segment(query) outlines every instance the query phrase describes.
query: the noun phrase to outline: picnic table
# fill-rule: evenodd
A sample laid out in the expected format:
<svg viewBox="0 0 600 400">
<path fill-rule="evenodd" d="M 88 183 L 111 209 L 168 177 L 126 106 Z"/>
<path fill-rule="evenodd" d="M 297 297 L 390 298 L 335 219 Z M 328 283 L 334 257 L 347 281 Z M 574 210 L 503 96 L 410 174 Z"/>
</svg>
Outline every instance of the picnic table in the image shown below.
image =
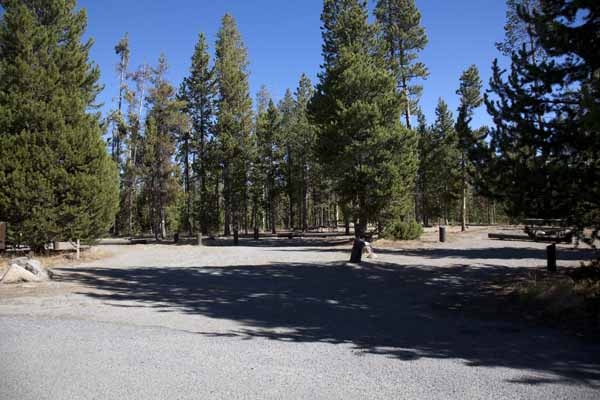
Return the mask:
<svg viewBox="0 0 600 400">
<path fill-rule="evenodd" d="M 487 237 L 491 239 L 510 240 L 532 240 L 538 242 L 545 242 L 558 243 L 562 242 L 571 243 L 573 238 L 574 232 L 572 228 L 566 226 L 565 221 L 560 219 L 539 219 L 530 218 L 523 220 L 524 226 L 524 234 L 504 233 L 489 233 Z"/>
<path fill-rule="evenodd" d="M 574 234 L 573 229 L 565 225 L 565 221 L 561 219 L 534 219 L 530 218 L 523 221 L 525 225 L 524 231 L 532 240 L 564 242 L 571 242 Z"/>
</svg>

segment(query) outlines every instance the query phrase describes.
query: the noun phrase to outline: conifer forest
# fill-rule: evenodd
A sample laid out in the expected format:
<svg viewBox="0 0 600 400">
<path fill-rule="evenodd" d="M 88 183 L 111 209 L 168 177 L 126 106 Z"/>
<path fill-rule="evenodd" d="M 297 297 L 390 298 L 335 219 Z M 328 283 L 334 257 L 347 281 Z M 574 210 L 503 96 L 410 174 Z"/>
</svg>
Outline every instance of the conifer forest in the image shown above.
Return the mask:
<svg viewBox="0 0 600 400">
<path fill-rule="evenodd" d="M 600 400 L 600 0 L 0 0 L 0 400 L 130 399 L 391 400 L 461 399 Z"/>
<path fill-rule="evenodd" d="M 160 59 L 140 66 L 129 62 L 136 48 L 123 27 L 122 39 L 114 44 L 115 72 L 120 82 L 111 113 L 100 113 L 97 106 L 100 70 L 89 55 L 94 40 L 85 38 L 87 15 L 74 0 L 1 0 L 0 43 L 0 220 L 7 222 L 9 241 L 39 248 L 54 240 L 94 240 L 106 236 L 170 238 L 174 236 L 238 236 L 297 231 L 338 230 L 358 237 L 374 234 L 403 239 L 418 237 L 422 226 L 512 223 L 526 218 L 561 219 L 579 230 L 600 228 L 600 2 L 592 0 L 508 0 L 504 40 L 497 43 L 497 53 L 511 59 L 508 69 L 489 59 L 492 77 L 487 91 L 477 66 L 466 64 L 462 75 L 446 77 L 455 83 L 459 109 L 453 109 L 440 97 L 433 119 L 427 120 L 419 104 L 424 82 L 431 72 L 419 56 L 429 43 L 415 0 L 378 0 L 369 6 L 364 0 L 324 0 L 321 16 L 322 62 L 315 82 L 303 73 L 280 101 L 274 101 L 265 85 L 257 94 L 249 91 L 250 56 L 233 15 L 224 14 L 213 44 L 206 32 L 198 32 L 194 53 L 184 60 Z M 189 73 L 181 82 L 168 81 L 169 64 L 187 64 Z M 494 124 L 476 127 L 472 114 L 480 108 L 486 108 Z"/>
</svg>

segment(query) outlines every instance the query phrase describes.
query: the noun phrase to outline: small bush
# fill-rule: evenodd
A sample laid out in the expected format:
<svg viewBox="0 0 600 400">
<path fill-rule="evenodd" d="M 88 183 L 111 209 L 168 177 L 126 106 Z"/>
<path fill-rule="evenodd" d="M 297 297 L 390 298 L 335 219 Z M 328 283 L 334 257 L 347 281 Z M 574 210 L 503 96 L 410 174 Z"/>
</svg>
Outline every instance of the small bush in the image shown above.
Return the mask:
<svg viewBox="0 0 600 400">
<path fill-rule="evenodd" d="M 420 238 L 423 233 L 423 229 L 421 225 L 414 221 L 408 222 L 396 221 L 388 226 L 385 232 L 385 237 L 389 239 L 398 240 L 415 240 Z"/>
</svg>

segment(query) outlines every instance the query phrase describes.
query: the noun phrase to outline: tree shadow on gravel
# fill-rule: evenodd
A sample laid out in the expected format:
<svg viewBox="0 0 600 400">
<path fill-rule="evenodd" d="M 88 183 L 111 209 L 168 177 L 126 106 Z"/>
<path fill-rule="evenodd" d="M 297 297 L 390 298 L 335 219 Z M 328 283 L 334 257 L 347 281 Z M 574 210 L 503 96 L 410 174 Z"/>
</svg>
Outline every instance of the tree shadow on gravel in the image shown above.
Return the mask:
<svg viewBox="0 0 600 400">
<path fill-rule="evenodd" d="M 162 312 L 179 312 L 237 321 L 245 327 L 233 332 L 196 332 L 208 336 L 235 336 L 243 339 L 264 338 L 272 340 L 298 342 L 319 342 L 351 345 L 358 354 L 378 354 L 403 360 L 412 360 L 424 357 L 459 359 L 472 366 L 511 367 L 552 374 L 551 379 L 546 375 L 536 383 L 556 383 L 600 385 L 600 346 L 567 339 L 548 329 L 536 329 L 526 323 L 516 323 L 503 320 L 502 313 L 506 311 L 506 302 L 499 300 L 495 283 L 517 279 L 532 270 L 491 266 L 476 268 L 459 265 L 443 268 L 406 267 L 378 262 L 355 267 L 345 264 L 274 264 L 263 266 L 197 267 L 176 268 L 146 267 L 125 269 L 89 268 L 56 270 L 63 281 L 79 283 L 99 291 L 82 294 L 105 301 L 129 307 L 136 302 L 142 307 L 153 307 Z"/>
<path fill-rule="evenodd" d="M 286 238 L 268 237 L 257 240 L 244 238 L 245 239 L 240 238 L 239 245 L 235 245 L 232 238 L 220 238 L 213 240 L 207 240 L 203 242 L 203 245 L 209 247 L 237 247 L 241 248 L 245 247 L 262 248 L 293 248 L 296 252 L 295 248 L 311 248 L 315 247 L 326 248 L 330 248 L 351 243 L 352 239 L 336 237 L 324 238 Z"/>
</svg>

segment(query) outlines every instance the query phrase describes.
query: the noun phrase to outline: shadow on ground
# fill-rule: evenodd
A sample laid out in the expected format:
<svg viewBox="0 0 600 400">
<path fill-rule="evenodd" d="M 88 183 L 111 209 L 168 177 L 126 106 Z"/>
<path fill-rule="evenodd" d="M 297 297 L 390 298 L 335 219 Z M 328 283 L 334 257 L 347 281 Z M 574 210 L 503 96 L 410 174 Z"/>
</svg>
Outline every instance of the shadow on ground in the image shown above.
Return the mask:
<svg viewBox="0 0 600 400">
<path fill-rule="evenodd" d="M 445 248 L 395 249 L 379 248 L 375 247 L 375 253 L 380 254 L 400 255 L 411 257 L 420 257 L 428 259 L 445 259 L 452 258 L 485 260 L 486 259 L 514 260 L 525 259 L 533 259 L 546 260 L 546 250 L 542 249 L 527 247 L 496 247 L 464 249 L 456 248 Z M 598 253 L 595 250 L 587 248 L 557 248 L 557 257 L 558 261 L 589 261 L 597 257 Z M 348 249 L 337 247 L 323 247 L 325 248 L 293 249 L 278 249 L 275 251 L 290 251 L 294 252 L 298 251 L 315 252 L 348 252 Z"/>
<path fill-rule="evenodd" d="M 211 336 L 236 336 L 242 339 L 265 338 L 272 340 L 296 342 L 317 342 L 352 345 L 357 355 L 376 354 L 407 361 L 421 358 L 458 359 L 472 366 L 507 367 L 532 370 L 532 375 L 514 383 L 533 384 L 556 383 L 600 385 L 600 347 L 567 339 L 550 330 L 533 328 L 529 325 L 504 322 L 497 314 L 502 312 L 504 305 L 498 298 L 494 284 L 507 279 L 515 279 L 532 270 L 492 266 L 476 268 L 459 265 L 443 268 L 407 267 L 383 263 L 367 263 L 360 268 L 344 264 L 277 264 L 253 266 L 164 268 L 159 266 L 124 269 L 99 268 L 67 269 L 60 271 L 63 280 L 80 283 L 100 291 L 85 294 L 117 306 L 132 307 L 131 300 L 143 307 L 152 307 L 162 312 L 180 312 L 238 321 L 244 328 L 229 333 L 194 332 Z M 481 310 L 478 319 L 466 318 L 465 308 Z M 548 373 L 536 377 L 535 373 Z"/>
</svg>

